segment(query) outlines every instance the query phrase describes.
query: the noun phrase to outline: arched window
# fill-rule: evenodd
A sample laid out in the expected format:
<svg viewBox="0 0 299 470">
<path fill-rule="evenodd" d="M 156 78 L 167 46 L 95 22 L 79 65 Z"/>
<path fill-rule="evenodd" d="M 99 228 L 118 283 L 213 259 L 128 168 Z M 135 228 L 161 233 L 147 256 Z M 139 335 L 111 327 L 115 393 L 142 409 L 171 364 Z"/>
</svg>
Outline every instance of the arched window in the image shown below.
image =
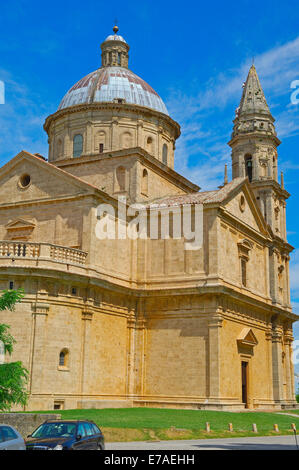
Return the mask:
<svg viewBox="0 0 299 470">
<path fill-rule="evenodd" d="M 126 189 L 126 171 L 124 167 L 121 166 L 116 169 L 116 191 L 125 191 Z"/>
<path fill-rule="evenodd" d="M 105 148 L 106 140 L 106 135 L 104 131 L 98 131 L 95 136 L 95 151 L 98 151 L 99 153 L 103 153 Z"/>
<path fill-rule="evenodd" d="M 252 179 L 253 167 L 252 156 L 250 155 L 246 155 L 245 158 L 245 173 L 251 183 Z"/>
<path fill-rule="evenodd" d="M 162 162 L 166 165 L 167 165 L 168 157 L 168 148 L 166 144 L 163 145 L 162 156 Z"/>
<path fill-rule="evenodd" d="M 125 148 L 129 148 L 133 146 L 132 143 L 132 135 L 128 132 L 124 132 L 122 136 L 122 147 Z"/>
<path fill-rule="evenodd" d="M 142 175 L 141 190 L 142 194 L 147 196 L 148 194 L 148 173 L 146 169 L 144 169 Z"/>
<path fill-rule="evenodd" d="M 118 65 L 121 65 L 121 54 L 122 53 L 118 52 L 118 57 L 117 55 L 118 59 Z"/>
<path fill-rule="evenodd" d="M 60 353 L 59 358 L 59 367 L 68 367 L 69 351 L 67 349 L 63 349 Z"/>
<path fill-rule="evenodd" d="M 73 157 L 79 157 L 82 155 L 83 151 L 83 136 L 80 134 L 78 134 L 74 136 L 73 143 Z"/>
<path fill-rule="evenodd" d="M 153 152 L 153 139 L 152 137 L 148 137 L 146 140 L 146 149 L 148 152 L 148 153 L 152 154 Z"/>
</svg>

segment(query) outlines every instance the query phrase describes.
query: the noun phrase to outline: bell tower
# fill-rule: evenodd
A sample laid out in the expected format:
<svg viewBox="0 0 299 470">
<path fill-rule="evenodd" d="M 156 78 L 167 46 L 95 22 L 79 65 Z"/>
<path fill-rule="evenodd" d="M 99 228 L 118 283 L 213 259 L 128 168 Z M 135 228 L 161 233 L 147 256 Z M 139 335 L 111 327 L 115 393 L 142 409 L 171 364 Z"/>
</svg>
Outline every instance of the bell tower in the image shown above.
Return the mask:
<svg viewBox="0 0 299 470">
<path fill-rule="evenodd" d="M 243 91 L 240 105 L 236 111 L 232 136 L 229 144 L 232 149 L 232 177 L 248 177 L 255 195 L 266 221 L 270 226 L 274 234 L 286 241 L 286 217 L 285 213 L 286 203 L 289 193 L 284 189 L 282 176 L 280 185 L 278 181 L 277 159 L 278 159 L 277 149 L 281 142 L 277 136 L 274 124 L 275 120 L 271 114 L 254 65 L 252 65 L 249 71 L 247 79 L 243 86 Z"/>
</svg>

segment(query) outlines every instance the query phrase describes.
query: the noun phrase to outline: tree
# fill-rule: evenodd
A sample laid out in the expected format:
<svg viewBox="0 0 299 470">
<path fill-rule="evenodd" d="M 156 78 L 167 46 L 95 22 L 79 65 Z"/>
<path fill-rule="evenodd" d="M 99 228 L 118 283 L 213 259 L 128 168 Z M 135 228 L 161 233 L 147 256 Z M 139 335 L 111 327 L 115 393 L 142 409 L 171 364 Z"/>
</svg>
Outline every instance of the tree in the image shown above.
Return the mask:
<svg viewBox="0 0 299 470">
<path fill-rule="evenodd" d="M 28 379 L 28 371 L 23 366 L 21 362 L 4 363 L 0 365 L 0 411 L 10 411 L 12 405 L 26 405 L 28 398 L 26 387 Z M 16 303 L 20 302 L 24 295 L 23 289 L 11 290 L 4 291 L 0 297 L 0 311 L 6 310 L 13 311 Z M 0 344 L 3 348 L 3 354 L 7 353 L 11 356 L 13 350 L 13 346 L 16 341 L 9 332 L 10 327 L 5 324 L 0 324 Z"/>
</svg>

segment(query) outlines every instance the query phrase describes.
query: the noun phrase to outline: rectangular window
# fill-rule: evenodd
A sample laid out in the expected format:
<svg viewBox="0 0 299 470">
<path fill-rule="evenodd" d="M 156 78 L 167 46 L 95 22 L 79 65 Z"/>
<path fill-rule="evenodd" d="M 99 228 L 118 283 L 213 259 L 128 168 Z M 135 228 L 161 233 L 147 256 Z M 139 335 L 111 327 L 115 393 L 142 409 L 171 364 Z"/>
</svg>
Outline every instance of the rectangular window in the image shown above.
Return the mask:
<svg viewBox="0 0 299 470">
<path fill-rule="evenodd" d="M 14 289 L 14 283 L 15 282 L 11 281 L 9 283 L 9 289 L 12 290 Z"/>
<path fill-rule="evenodd" d="M 64 408 L 64 401 L 54 401 L 54 410 L 63 410 Z"/>
<path fill-rule="evenodd" d="M 247 275 L 246 268 L 247 268 L 246 264 L 247 264 L 245 259 L 241 259 L 241 273 L 242 281 L 242 285 L 246 287 L 247 283 Z"/>
<path fill-rule="evenodd" d="M 99 152 L 102 153 L 103 153 L 104 149 L 104 144 L 102 143 L 100 143 L 99 148 Z"/>
</svg>

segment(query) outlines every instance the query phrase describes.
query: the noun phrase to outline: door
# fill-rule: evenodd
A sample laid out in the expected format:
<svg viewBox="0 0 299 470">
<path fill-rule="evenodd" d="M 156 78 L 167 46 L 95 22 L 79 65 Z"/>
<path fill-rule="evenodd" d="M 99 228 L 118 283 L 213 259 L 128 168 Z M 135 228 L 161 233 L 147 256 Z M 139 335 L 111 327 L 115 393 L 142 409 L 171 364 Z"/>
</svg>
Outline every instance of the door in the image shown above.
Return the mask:
<svg viewBox="0 0 299 470">
<path fill-rule="evenodd" d="M 242 401 L 245 405 L 246 409 L 247 408 L 248 402 L 248 362 L 246 362 L 242 361 L 242 367 L 241 371 L 242 379 Z"/>
</svg>

